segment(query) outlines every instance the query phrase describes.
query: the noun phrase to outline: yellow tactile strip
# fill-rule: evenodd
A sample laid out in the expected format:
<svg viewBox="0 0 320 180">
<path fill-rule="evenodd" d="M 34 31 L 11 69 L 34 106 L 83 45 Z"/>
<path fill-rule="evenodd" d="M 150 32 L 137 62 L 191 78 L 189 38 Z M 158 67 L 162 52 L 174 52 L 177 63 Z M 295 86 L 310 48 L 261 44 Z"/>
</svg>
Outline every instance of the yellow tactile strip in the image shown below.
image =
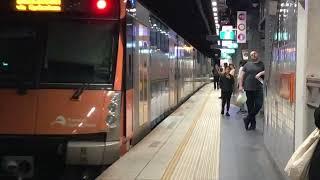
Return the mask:
<svg viewBox="0 0 320 180">
<path fill-rule="evenodd" d="M 201 110 L 195 117 L 192 124 L 187 133 L 173 157 L 168 166 L 162 178 L 164 180 L 169 180 L 173 179 L 182 180 L 194 179 L 199 180 L 219 180 L 219 165 L 220 143 L 220 117 L 221 117 L 219 113 L 220 109 L 219 105 L 220 103 L 218 98 L 213 91 L 208 91 L 208 93 L 201 98 L 206 98 L 205 103 L 201 106 Z M 205 88 L 211 88 L 211 85 L 209 85 Z"/>
</svg>

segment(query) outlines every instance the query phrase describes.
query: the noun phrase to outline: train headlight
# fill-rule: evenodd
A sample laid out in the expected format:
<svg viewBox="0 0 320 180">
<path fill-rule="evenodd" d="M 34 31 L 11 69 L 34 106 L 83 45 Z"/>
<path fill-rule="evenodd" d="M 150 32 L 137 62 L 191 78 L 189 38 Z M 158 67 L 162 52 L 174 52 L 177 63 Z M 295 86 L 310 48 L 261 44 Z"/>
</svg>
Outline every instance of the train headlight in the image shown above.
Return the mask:
<svg viewBox="0 0 320 180">
<path fill-rule="evenodd" d="M 108 107 L 109 113 L 109 114 L 106 121 L 107 125 L 110 129 L 114 129 L 114 128 L 118 127 L 120 119 L 121 103 L 121 93 L 115 91 L 111 98 L 111 101 Z"/>
</svg>

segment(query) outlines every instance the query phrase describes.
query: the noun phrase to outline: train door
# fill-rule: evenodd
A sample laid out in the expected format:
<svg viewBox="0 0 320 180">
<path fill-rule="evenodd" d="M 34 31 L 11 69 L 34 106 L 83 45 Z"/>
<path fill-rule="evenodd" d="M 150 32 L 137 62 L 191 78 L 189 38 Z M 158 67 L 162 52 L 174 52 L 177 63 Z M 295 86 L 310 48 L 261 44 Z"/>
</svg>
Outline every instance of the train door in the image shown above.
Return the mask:
<svg viewBox="0 0 320 180">
<path fill-rule="evenodd" d="M 196 89 L 195 80 L 195 72 L 196 56 L 196 51 L 194 48 L 192 51 L 192 66 L 190 70 L 191 72 L 191 79 L 192 87 L 192 91 L 193 93 Z"/>
<path fill-rule="evenodd" d="M 178 37 L 176 48 L 176 55 L 177 53 L 176 62 L 176 92 L 177 90 L 176 95 L 177 101 L 178 103 L 181 99 L 181 91 L 182 87 L 181 80 L 181 66 L 180 61 L 181 61 L 180 57 L 181 59 L 180 48 L 180 40 Z"/>
<path fill-rule="evenodd" d="M 143 25 L 139 24 L 138 25 L 138 31 L 139 57 L 139 108 L 139 125 L 143 125 L 149 121 L 149 88 L 150 84 L 149 79 L 149 62 L 150 58 L 149 49 L 149 43 L 143 39 L 146 36 L 148 36 L 148 28 Z"/>
<path fill-rule="evenodd" d="M 177 95 L 176 81 L 177 77 L 176 73 L 177 73 L 176 69 L 177 55 L 176 48 L 177 50 L 177 40 L 174 36 L 169 39 L 169 52 L 170 56 L 169 61 L 169 65 L 170 69 L 169 74 L 169 88 L 170 86 L 169 96 L 170 108 L 173 108 L 177 103 L 177 98 L 176 93 Z"/>
<path fill-rule="evenodd" d="M 134 20 L 133 25 L 133 43 L 132 47 L 133 51 L 133 83 L 134 93 L 133 97 L 134 101 L 133 105 L 134 107 L 133 129 L 134 133 L 133 135 L 132 144 L 135 144 L 141 140 L 150 130 L 150 123 L 149 119 L 150 113 L 150 79 L 149 75 L 150 63 L 150 52 L 149 50 L 150 46 L 149 29 L 145 26 L 141 24 Z"/>
<path fill-rule="evenodd" d="M 133 35 L 134 30 L 133 29 L 133 20 L 129 15 L 127 19 L 126 30 L 126 80 L 126 129 L 126 137 L 131 138 L 132 138 L 133 134 L 133 115 L 134 111 L 136 108 L 133 103 L 134 103 L 133 94 L 134 94 L 133 85 L 133 76 L 134 78 L 133 69 L 133 46 L 134 42 Z"/>
<path fill-rule="evenodd" d="M 183 40 L 181 41 L 179 37 L 178 47 L 177 50 L 178 51 L 177 66 L 178 77 L 177 81 L 178 89 L 178 101 L 181 101 L 185 97 L 184 92 L 184 85 L 185 87 L 184 78 L 184 71 L 185 66 L 184 61 L 184 53 L 183 49 L 184 45 Z"/>
</svg>

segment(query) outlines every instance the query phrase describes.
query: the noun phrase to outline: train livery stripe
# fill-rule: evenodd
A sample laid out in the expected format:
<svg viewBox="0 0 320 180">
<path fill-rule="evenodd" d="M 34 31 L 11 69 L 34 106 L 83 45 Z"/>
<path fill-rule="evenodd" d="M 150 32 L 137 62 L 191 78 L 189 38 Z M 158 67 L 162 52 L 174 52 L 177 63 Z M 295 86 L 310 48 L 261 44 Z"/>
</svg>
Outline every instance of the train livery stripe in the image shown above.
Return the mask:
<svg viewBox="0 0 320 180">
<path fill-rule="evenodd" d="M 124 39 L 122 33 L 119 33 L 118 47 L 117 60 L 116 70 L 114 86 L 114 90 L 116 90 L 118 91 L 122 90 L 123 71 L 123 67 L 124 53 L 124 45 L 125 47 Z"/>
</svg>

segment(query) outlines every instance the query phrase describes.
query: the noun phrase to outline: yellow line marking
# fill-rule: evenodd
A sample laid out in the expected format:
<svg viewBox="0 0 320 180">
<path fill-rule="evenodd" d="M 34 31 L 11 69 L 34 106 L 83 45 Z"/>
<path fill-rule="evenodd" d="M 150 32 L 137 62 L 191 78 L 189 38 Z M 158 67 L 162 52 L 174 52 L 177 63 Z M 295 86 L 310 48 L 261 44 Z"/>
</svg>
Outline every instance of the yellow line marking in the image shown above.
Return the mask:
<svg viewBox="0 0 320 180">
<path fill-rule="evenodd" d="M 207 103 L 209 98 L 208 98 L 211 93 L 210 90 L 209 92 L 206 96 L 206 99 L 204 103 L 202 104 L 201 109 L 193 119 L 193 122 L 191 126 L 188 130 L 183 140 L 179 146 L 173 157 L 170 162 L 165 171 L 161 179 L 164 180 L 170 180 L 171 176 L 172 176 L 175 169 L 182 155 L 185 150 L 185 148 L 189 141 L 191 136 L 192 135 L 197 123 L 200 118 L 199 118 L 203 112 L 205 108 L 204 108 Z"/>
</svg>

